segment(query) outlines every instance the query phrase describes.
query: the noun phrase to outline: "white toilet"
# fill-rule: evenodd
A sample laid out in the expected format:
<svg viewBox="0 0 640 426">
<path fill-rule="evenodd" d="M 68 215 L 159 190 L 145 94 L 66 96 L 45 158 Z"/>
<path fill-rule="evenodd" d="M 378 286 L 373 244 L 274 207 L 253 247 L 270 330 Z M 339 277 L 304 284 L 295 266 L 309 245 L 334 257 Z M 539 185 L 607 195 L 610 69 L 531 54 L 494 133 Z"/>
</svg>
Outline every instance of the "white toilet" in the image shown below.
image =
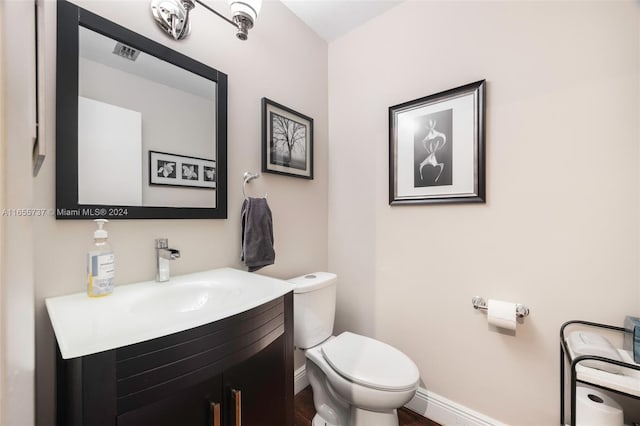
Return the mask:
<svg viewBox="0 0 640 426">
<path fill-rule="evenodd" d="M 312 426 L 398 426 L 397 408 L 401 407 L 413 398 L 419 385 L 419 372 L 417 366 L 403 353 L 391 346 L 371 338 L 348 332 L 343 333 L 336 337 L 332 336 L 334 322 L 337 278 L 333 273 L 317 272 L 288 280 L 294 285 L 294 343 L 297 348 L 305 350 L 306 360 L 306 373 L 313 390 L 314 404 L 317 413 L 313 420 Z"/>
</svg>

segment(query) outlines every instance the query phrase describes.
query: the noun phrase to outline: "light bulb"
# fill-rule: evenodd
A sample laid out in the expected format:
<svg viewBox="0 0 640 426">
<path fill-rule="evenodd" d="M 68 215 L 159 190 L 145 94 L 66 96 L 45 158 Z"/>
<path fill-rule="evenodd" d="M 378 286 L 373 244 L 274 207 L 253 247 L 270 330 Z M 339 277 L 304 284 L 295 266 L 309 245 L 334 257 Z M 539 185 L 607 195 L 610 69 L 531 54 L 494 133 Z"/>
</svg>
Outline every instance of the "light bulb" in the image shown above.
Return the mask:
<svg viewBox="0 0 640 426">
<path fill-rule="evenodd" d="M 251 19 L 252 22 L 254 22 L 258 15 L 262 4 L 262 0 L 228 0 L 229 6 L 234 17 L 238 15 L 238 14 L 243 15 Z"/>
<path fill-rule="evenodd" d="M 252 28 L 262 5 L 262 0 L 228 0 L 233 17 L 233 21 L 236 25 L 238 30 L 236 36 L 242 40 L 247 40 L 248 36 L 248 30 Z"/>
</svg>

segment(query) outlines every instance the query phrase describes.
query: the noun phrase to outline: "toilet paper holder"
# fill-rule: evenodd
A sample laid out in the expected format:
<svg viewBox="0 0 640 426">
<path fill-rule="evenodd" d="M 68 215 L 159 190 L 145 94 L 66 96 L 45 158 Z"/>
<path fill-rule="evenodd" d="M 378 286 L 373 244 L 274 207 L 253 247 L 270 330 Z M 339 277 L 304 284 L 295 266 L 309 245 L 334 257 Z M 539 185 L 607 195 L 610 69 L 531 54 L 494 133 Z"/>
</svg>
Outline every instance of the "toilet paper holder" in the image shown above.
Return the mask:
<svg viewBox="0 0 640 426">
<path fill-rule="evenodd" d="M 486 302 L 484 298 L 479 296 L 475 296 L 472 300 L 473 307 L 477 310 L 487 311 L 488 307 Z M 516 304 L 516 318 L 523 318 L 528 316 L 530 312 L 529 308 L 527 306 L 520 304 Z"/>
</svg>

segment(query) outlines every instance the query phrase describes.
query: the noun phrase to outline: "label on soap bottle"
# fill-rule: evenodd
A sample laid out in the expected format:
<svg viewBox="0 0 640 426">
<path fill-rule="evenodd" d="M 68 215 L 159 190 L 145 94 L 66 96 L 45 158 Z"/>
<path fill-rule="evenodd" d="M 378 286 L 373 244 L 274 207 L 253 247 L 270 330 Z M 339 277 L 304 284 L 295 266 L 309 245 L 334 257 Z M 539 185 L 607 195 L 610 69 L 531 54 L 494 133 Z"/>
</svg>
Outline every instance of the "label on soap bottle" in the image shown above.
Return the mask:
<svg viewBox="0 0 640 426">
<path fill-rule="evenodd" d="M 101 252 L 99 253 L 89 253 L 88 271 L 88 275 L 89 296 L 101 296 L 109 294 L 114 290 L 114 277 L 115 273 L 114 264 L 114 256 L 112 252 Z"/>
</svg>

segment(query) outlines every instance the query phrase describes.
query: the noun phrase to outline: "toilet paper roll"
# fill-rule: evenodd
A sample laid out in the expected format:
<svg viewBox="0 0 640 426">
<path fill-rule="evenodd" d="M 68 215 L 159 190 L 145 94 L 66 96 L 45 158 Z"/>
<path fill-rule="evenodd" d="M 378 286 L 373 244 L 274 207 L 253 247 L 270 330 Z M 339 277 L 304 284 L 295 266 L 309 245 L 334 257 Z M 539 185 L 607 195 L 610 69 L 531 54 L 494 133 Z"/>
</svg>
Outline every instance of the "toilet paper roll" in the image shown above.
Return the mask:
<svg viewBox="0 0 640 426">
<path fill-rule="evenodd" d="M 516 330 L 516 304 L 497 300 L 490 299 L 488 300 L 487 315 L 489 324 L 501 328 L 509 330 Z"/>
<path fill-rule="evenodd" d="M 581 386 L 577 386 L 576 391 L 576 426 L 624 426 L 624 414 L 620 405 L 616 401 L 606 394 L 598 390 Z"/>
</svg>

